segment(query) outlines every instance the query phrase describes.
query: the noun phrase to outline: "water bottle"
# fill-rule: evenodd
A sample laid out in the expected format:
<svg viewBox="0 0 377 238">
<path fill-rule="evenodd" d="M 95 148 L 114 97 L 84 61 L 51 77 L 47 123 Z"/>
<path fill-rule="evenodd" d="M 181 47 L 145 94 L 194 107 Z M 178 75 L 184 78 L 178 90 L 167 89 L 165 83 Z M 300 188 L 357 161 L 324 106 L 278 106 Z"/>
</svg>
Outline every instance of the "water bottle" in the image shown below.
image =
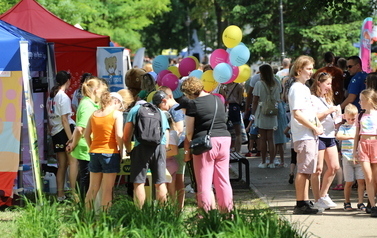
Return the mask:
<svg viewBox="0 0 377 238">
<path fill-rule="evenodd" d="M 44 177 L 43 184 L 44 182 L 44 188 L 48 191 L 44 191 L 48 193 L 55 194 L 57 192 L 56 177 L 54 173 L 46 172 L 46 173 Z"/>
</svg>

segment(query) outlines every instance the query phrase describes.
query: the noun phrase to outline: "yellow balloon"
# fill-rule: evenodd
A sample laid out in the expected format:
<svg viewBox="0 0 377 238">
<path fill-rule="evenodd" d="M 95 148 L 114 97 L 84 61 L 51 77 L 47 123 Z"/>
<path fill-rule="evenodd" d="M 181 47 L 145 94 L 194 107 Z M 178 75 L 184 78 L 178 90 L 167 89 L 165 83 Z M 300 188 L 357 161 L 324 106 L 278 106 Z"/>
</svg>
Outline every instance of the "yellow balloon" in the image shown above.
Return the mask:
<svg viewBox="0 0 377 238">
<path fill-rule="evenodd" d="M 251 75 L 251 69 L 248 65 L 244 64 L 244 65 L 239 66 L 239 73 L 237 77 L 234 81 L 234 82 L 239 83 L 245 82 Z"/>
<path fill-rule="evenodd" d="M 147 102 L 150 102 L 151 104 L 154 95 L 156 92 L 157 91 L 152 91 L 147 97 Z"/>
<path fill-rule="evenodd" d="M 187 56 L 190 58 L 194 59 L 194 60 L 196 64 L 196 69 L 198 69 L 200 65 L 199 62 L 199 60 L 194 56 Z"/>
<path fill-rule="evenodd" d="M 213 70 L 208 70 L 204 72 L 201 78 L 204 87 L 204 91 L 208 92 L 212 92 L 218 85 L 218 82 L 214 79 L 213 74 Z"/>
<path fill-rule="evenodd" d="M 170 71 L 179 78 L 181 78 L 181 75 L 180 74 L 177 66 L 171 66 L 169 67 L 168 68 L 169 72 Z"/>
<path fill-rule="evenodd" d="M 232 48 L 236 46 L 241 42 L 242 38 L 242 31 L 239 27 L 234 25 L 230 25 L 223 31 L 222 38 L 224 45 L 228 48 Z"/>
</svg>

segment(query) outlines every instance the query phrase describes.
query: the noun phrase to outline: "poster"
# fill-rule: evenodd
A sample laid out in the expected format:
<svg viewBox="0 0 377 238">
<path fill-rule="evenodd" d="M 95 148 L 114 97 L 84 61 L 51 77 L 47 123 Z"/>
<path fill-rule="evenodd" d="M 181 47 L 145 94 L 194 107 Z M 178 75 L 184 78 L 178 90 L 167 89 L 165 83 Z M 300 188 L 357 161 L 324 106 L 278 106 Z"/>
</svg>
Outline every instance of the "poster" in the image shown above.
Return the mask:
<svg viewBox="0 0 377 238">
<path fill-rule="evenodd" d="M 360 51 L 359 56 L 362 62 L 362 70 L 366 72 L 366 73 L 370 73 L 371 71 L 371 50 L 372 38 L 373 24 L 373 20 L 370 16 L 364 20 L 361 30 L 360 43 Z"/>
<path fill-rule="evenodd" d="M 107 80 L 109 85 L 109 90 L 112 92 L 116 92 L 120 90 L 125 88 L 125 83 L 124 78 L 126 71 L 127 67 L 127 63 L 124 59 L 124 47 L 97 47 L 97 65 L 98 77 L 103 78 Z"/>
</svg>

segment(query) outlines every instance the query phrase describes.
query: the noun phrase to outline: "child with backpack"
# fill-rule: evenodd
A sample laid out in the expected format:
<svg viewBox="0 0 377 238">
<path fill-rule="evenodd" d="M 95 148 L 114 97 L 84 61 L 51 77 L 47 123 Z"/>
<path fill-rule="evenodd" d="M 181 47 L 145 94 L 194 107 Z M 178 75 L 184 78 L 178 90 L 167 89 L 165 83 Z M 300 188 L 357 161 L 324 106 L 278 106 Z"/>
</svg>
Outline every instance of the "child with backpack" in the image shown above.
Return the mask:
<svg viewBox="0 0 377 238">
<path fill-rule="evenodd" d="M 156 197 L 159 202 L 164 203 L 166 199 L 167 190 L 166 185 L 166 150 L 168 149 L 169 133 L 169 125 L 166 116 L 159 108 L 163 110 L 168 110 L 166 101 L 167 95 L 162 91 L 157 91 L 154 95 L 151 103 L 146 103 L 134 106 L 128 114 L 124 130 L 123 140 L 125 144 L 127 154 L 130 154 L 131 164 L 130 170 L 131 170 L 130 180 L 134 186 L 134 199 L 136 204 L 140 209 L 144 205 L 146 197 L 144 187 L 146 180 L 147 172 L 150 167 L 156 190 Z M 131 143 L 132 135 L 135 135 L 134 146 L 131 152 Z"/>
</svg>

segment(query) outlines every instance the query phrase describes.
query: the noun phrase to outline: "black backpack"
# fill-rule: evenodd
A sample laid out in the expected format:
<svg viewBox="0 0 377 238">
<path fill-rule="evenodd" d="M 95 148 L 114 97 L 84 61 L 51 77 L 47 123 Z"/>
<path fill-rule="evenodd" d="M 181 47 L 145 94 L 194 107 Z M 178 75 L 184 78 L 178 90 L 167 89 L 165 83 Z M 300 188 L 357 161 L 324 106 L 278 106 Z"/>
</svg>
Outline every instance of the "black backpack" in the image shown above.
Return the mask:
<svg viewBox="0 0 377 238">
<path fill-rule="evenodd" d="M 134 133 L 137 140 L 141 144 L 155 146 L 159 145 L 161 142 L 163 134 L 162 129 L 162 121 L 161 114 L 158 108 L 154 105 L 150 103 L 141 104 L 136 115 L 136 120 Z"/>
</svg>

